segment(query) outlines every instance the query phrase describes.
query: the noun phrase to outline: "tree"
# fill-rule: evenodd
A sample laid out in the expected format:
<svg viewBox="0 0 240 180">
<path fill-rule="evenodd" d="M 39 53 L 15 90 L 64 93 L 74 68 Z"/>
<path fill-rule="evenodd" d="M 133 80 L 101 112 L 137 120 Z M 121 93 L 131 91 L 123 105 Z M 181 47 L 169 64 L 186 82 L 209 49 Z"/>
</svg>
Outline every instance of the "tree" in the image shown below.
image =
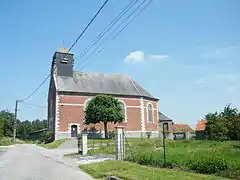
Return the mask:
<svg viewBox="0 0 240 180">
<path fill-rule="evenodd" d="M 206 115 L 206 120 L 208 121 L 206 127 L 206 131 L 205 131 L 208 138 L 214 140 L 224 140 L 228 139 L 233 140 L 240 140 L 240 114 L 237 108 L 232 108 L 229 103 L 223 110 L 221 113 L 219 113 L 215 112 L 214 114 L 210 113 Z"/>
<path fill-rule="evenodd" d="M 89 101 L 88 105 L 85 110 L 85 124 L 87 124 L 87 125 L 92 123 L 94 124 L 102 122 L 104 123 L 105 138 L 108 138 L 107 124 L 108 122 L 119 123 L 123 121 L 124 117 L 122 110 L 122 108 L 120 102 L 115 98 L 111 96 L 107 95 L 98 95 Z"/>
<path fill-rule="evenodd" d="M 0 111 L 0 116 L 1 126 L 3 126 L 2 132 L 3 130 L 3 136 L 10 137 L 14 136 L 13 135 L 13 131 L 14 119 L 14 113 L 8 112 L 10 111 L 2 110 L 4 111 Z"/>
</svg>

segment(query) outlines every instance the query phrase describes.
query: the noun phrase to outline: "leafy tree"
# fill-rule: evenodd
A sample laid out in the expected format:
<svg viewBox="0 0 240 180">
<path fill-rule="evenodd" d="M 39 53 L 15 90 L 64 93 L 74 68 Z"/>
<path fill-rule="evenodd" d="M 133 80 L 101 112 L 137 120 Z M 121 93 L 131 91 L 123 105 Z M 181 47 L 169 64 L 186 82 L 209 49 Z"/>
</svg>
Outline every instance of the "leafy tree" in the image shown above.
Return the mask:
<svg viewBox="0 0 240 180">
<path fill-rule="evenodd" d="M 124 117 L 122 112 L 122 108 L 120 102 L 115 98 L 111 96 L 107 95 L 98 95 L 91 100 L 86 108 L 85 113 L 85 124 L 89 124 L 93 123 L 94 124 L 98 123 L 103 122 L 104 126 L 105 136 L 105 138 L 108 138 L 107 124 L 108 122 L 119 123 L 123 121 Z"/>
<path fill-rule="evenodd" d="M 206 127 L 206 131 L 205 131 L 208 138 L 214 140 L 224 140 L 228 139 L 233 140 L 240 140 L 240 114 L 236 108 L 232 108 L 229 103 L 229 105 L 226 106 L 221 113 L 218 113 L 216 112 L 212 114 L 212 113 L 207 114 L 206 117 L 207 122 L 208 120 Z"/>
<path fill-rule="evenodd" d="M 3 136 L 11 137 L 13 136 L 13 132 L 14 118 L 14 114 L 9 112 L 10 111 L 2 110 L 4 111 L 0 111 L 0 116 L 1 126 L 3 126 Z"/>
</svg>

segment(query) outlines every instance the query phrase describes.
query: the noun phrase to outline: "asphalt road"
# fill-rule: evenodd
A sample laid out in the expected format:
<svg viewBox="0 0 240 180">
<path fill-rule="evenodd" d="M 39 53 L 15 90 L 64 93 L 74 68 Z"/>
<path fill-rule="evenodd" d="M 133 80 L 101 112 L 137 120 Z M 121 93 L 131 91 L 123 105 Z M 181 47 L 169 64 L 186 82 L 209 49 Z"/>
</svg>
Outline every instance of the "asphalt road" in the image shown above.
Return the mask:
<svg viewBox="0 0 240 180">
<path fill-rule="evenodd" d="M 42 149 L 39 148 L 33 145 L 18 145 L 15 147 L 9 148 L 6 152 L 0 155 L 0 180 L 92 180 L 92 178 L 79 169 L 68 166 L 64 164 L 59 163 L 52 158 L 48 158 L 46 155 L 46 151 L 44 157 L 41 153 Z"/>
</svg>

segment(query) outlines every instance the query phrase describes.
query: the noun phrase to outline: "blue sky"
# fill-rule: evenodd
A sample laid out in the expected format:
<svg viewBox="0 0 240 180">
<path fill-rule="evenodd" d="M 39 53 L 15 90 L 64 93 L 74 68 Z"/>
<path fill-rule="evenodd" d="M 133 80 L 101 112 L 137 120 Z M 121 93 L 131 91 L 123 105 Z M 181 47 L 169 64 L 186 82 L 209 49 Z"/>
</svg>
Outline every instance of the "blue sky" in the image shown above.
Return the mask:
<svg viewBox="0 0 240 180">
<path fill-rule="evenodd" d="M 193 1 L 189 0 L 175 1 L 168 1 L 156 0 L 114 40 L 110 40 L 103 46 L 104 50 L 99 55 L 91 57 L 83 71 L 96 71 L 100 72 L 129 74 L 155 96 L 160 99 L 159 104 L 160 111 L 173 118 L 176 123 L 186 123 L 195 126 L 197 120 L 203 118 L 206 113 L 220 110 L 229 102 L 235 107 L 240 108 L 240 22 L 240 0 L 205 0 Z M 50 71 L 51 58 L 55 51 L 61 46 L 64 39 L 64 46 L 69 47 L 99 7 L 103 0 L 99 1 L 73 0 L 67 3 L 61 0 L 25 1 L 10 0 L 0 2 L 0 44 L 1 64 L 0 79 L 1 83 L 0 94 L 0 109 L 7 109 L 14 111 L 15 99 L 22 99 L 33 91 Z M 72 51 L 77 57 L 87 46 L 108 24 L 121 9 L 126 6 L 128 0 L 117 1 L 110 0 L 104 10 Z M 45 118 L 47 113 L 46 109 L 33 107 L 21 104 L 18 117 L 22 120 L 28 119 Z M 27 102 L 47 106 L 47 92 L 49 81 Z M 75 69 L 79 70 L 81 66 L 80 62 L 76 61 Z"/>
</svg>

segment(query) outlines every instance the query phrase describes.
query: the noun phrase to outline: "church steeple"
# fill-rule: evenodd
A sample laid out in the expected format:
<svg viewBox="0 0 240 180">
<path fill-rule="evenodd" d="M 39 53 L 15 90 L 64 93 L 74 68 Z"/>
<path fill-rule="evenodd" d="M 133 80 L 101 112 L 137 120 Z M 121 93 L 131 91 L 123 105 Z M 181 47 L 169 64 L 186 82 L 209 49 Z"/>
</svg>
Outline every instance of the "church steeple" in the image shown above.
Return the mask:
<svg viewBox="0 0 240 180">
<path fill-rule="evenodd" d="M 74 62 L 73 55 L 71 52 L 67 52 L 70 51 L 66 48 L 60 48 L 59 50 L 54 53 L 52 63 L 52 73 L 56 73 L 59 76 L 65 76 L 72 77 L 73 75 L 73 66 Z"/>
</svg>

